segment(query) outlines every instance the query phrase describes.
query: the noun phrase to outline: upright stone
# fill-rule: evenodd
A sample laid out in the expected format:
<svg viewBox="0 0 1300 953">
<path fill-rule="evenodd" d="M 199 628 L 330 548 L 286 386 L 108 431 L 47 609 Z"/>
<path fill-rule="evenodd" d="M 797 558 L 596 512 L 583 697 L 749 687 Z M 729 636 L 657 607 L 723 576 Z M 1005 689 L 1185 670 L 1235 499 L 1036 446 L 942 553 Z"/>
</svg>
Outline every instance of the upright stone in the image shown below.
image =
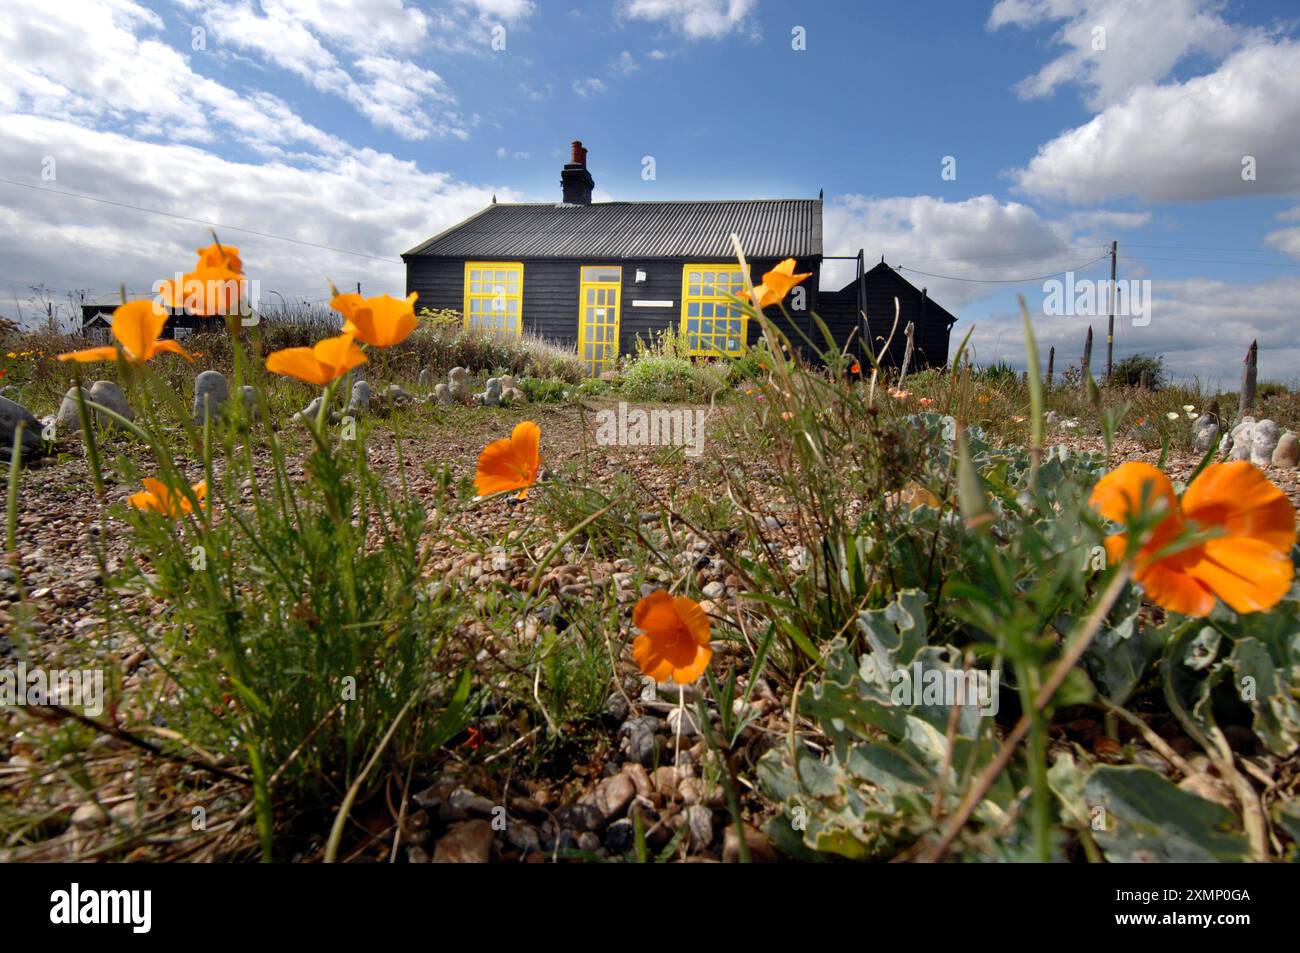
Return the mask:
<svg viewBox="0 0 1300 953">
<path fill-rule="evenodd" d="M 1288 432 L 1281 436 L 1276 447 L 1273 452 L 1271 462 L 1272 466 L 1294 468 L 1300 465 L 1300 441 L 1294 433 Z"/>
<path fill-rule="evenodd" d="M 349 402 L 346 413 L 355 417 L 370 413 L 371 392 L 368 382 L 363 380 L 357 380 L 353 384 Z"/>
<path fill-rule="evenodd" d="M 442 405 L 451 405 L 453 401 L 447 385 L 440 382 L 435 387 L 434 392 L 434 396 L 437 402 Z"/>
<path fill-rule="evenodd" d="M 452 402 L 469 405 L 473 403 L 473 399 L 468 382 L 468 373 L 465 367 L 453 367 L 448 374 L 448 388 Z"/>
<path fill-rule="evenodd" d="M 418 384 L 421 389 L 428 390 L 432 381 L 432 374 L 431 369 L 426 367 L 420 370 L 418 378 Z"/>
<path fill-rule="evenodd" d="M 81 421 L 77 395 L 77 388 L 75 384 L 67 390 L 60 404 L 56 417 L 56 429 L 61 432 L 76 433 L 81 431 Z M 81 388 L 82 393 L 88 403 L 91 399 L 89 389 Z"/>
<path fill-rule="evenodd" d="M 484 391 L 475 397 L 482 406 L 499 406 L 501 402 L 501 395 L 502 391 L 500 379 L 493 377 L 487 379 Z"/>
<path fill-rule="evenodd" d="M 119 386 L 111 381 L 102 380 L 94 382 L 90 389 L 89 396 L 91 401 L 112 411 L 129 421 L 134 421 L 134 414 Z M 111 426 L 116 423 L 105 416 L 100 422 Z"/>
<path fill-rule="evenodd" d="M 239 390 L 241 403 L 247 419 L 251 421 L 260 421 L 260 408 L 257 401 L 257 396 L 255 388 L 251 385 L 243 385 Z"/>
<path fill-rule="evenodd" d="M 1231 436 L 1231 442 L 1229 454 L 1229 459 L 1233 461 L 1250 459 L 1253 440 L 1253 434 L 1256 422 L 1253 417 L 1247 416 L 1232 429 Z"/>
<path fill-rule="evenodd" d="M 225 377 L 219 371 L 208 370 L 200 373 L 195 380 L 195 391 L 193 413 L 196 423 L 202 425 L 209 414 L 218 415 L 230 396 L 229 386 Z"/>
<path fill-rule="evenodd" d="M 1203 454 L 1209 451 L 1219 433 L 1219 428 L 1216 421 L 1210 418 L 1207 424 L 1202 426 L 1199 419 L 1194 427 L 1193 440 L 1193 447 L 1195 451 Z"/>
<path fill-rule="evenodd" d="M 42 448 L 41 425 L 33 413 L 22 405 L 5 397 L 0 397 L 0 459 L 9 461 L 15 441 L 15 435 L 20 422 L 22 426 L 22 455 L 28 459 L 38 454 Z"/>
<path fill-rule="evenodd" d="M 1264 419 L 1255 424 L 1252 439 L 1250 459 L 1254 465 L 1261 468 L 1271 464 L 1272 455 L 1277 446 L 1280 436 L 1280 427 L 1270 419 Z"/>
<path fill-rule="evenodd" d="M 317 396 L 307 407 L 293 415 L 293 419 L 310 426 L 314 426 L 322 405 L 322 396 Z M 332 407 L 327 412 L 327 419 L 329 423 L 337 423 L 339 419 L 338 415 Z"/>
</svg>

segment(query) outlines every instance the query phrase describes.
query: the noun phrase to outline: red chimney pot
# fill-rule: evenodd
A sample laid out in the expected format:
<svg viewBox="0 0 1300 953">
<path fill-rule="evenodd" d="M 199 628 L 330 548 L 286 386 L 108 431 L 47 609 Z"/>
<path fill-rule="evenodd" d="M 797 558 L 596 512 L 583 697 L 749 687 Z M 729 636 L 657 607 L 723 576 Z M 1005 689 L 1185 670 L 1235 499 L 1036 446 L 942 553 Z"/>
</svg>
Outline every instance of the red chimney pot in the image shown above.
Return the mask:
<svg viewBox="0 0 1300 953">
<path fill-rule="evenodd" d="M 582 145 L 581 140 L 572 140 L 572 150 L 571 159 L 572 163 L 580 165 L 585 168 L 586 164 L 587 151 Z"/>
</svg>

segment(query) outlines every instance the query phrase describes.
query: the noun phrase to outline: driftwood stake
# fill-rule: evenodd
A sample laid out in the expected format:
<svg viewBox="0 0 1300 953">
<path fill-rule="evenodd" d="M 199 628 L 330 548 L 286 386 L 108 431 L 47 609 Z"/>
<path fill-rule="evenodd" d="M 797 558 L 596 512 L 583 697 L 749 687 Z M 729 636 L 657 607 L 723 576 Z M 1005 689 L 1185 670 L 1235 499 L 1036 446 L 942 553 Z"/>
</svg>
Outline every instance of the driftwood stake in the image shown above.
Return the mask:
<svg viewBox="0 0 1300 953">
<path fill-rule="evenodd" d="M 1090 324 L 1087 331 L 1081 362 L 1081 382 L 1080 380 L 1081 393 L 1086 397 L 1088 390 L 1087 386 L 1090 374 L 1090 370 L 1093 341 L 1093 331 Z"/>
<path fill-rule="evenodd" d="M 1050 389 L 1052 387 L 1054 372 L 1054 356 L 1055 350 L 1054 346 L 1049 348 L 1049 356 L 1046 375 L 1046 387 Z"/>
<path fill-rule="evenodd" d="M 1258 349 L 1257 341 L 1253 340 L 1247 351 L 1243 364 L 1240 405 L 1237 417 L 1238 421 L 1254 409 L 1256 396 L 1257 362 Z"/>
<path fill-rule="evenodd" d="M 898 387 L 901 388 L 908 371 L 913 352 L 914 342 L 914 323 L 909 321 L 905 328 L 905 351 L 900 373 Z"/>
</svg>

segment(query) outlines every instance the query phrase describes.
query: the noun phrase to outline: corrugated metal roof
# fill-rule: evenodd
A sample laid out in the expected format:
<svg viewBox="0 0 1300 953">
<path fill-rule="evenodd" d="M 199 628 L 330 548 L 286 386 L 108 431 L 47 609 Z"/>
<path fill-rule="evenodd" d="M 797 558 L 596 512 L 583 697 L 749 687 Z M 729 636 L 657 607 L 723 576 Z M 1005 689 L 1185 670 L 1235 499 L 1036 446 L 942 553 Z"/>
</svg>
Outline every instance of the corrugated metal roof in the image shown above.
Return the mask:
<svg viewBox="0 0 1300 953">
<path fill-rule="evenodd" d="M 818 199 L 610 202 L 585 205 L 545 204 L 495 204 L 410 250 L 404 256 L 434 256 L 483 259 L 502 258 L 691 258 L 714 257 L 726 260 L 734 254 L 729 237 L 736 232 L 747 255 L 753 258 L 822 256 L 822 202 Z"/>
</svg>

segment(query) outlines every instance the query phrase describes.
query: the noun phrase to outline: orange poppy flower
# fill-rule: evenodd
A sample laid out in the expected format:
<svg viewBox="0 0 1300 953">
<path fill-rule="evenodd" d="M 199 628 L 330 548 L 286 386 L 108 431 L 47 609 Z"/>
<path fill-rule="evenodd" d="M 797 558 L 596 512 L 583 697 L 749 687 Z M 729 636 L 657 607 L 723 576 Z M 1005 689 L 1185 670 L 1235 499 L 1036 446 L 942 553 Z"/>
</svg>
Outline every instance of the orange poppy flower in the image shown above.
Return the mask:
<svg viewBox="0 0 1300 953">
<path fill-rule="evenodd" d="M 355 345 L 352 334 L 345 334 L 324 339 L 309 348 L 305 347 L 283 349 L 272 353 L 266 358 L 266 367 L 269 372 L 292 377 L 319 386 L 325 386 L 366 361 L 365 354 Z"/>
<path fill-rule="evenodd" d="M 168 318 L 167 314 L 151 300 L 139 300 L 127 303 L 115 309 L 110 331 L 128 360 L 138 363 L 146 361 L 164 351 L 180 354 L 188 360 L 193 358 L 173 339 L 158 340 Z M 93 362 L 114 360 L 119 356 L 117 347 L 110 345 L 57 355 L 59 361 Z"/>
<path fill-rule="evenodd" d="M 413 291 L 406 299 L 396 299 L 386 294 L 369 298 L 353 293 L 336 295 L 331 301 L 331 307 L 347 319 L 343 331 L 352 333 L 361 341 L 372 346 L 386 348 L 400 343 L 410 335 L 418 324 L 413 305 L 419 295 Z"/>
<path fill-rule="evenodd" d="M 137 509 L 156 512 L 173 519 L 192 512 L 192 506 L 189 500 L 184 494 L 174 493 L 159 480 L 152 478 L 145 478 L 141 481 L 145 489 L 130 496 L 129 503 Z M 206 481 L 193 485 L 192 490 L 202 507 L 207 491 Z"/>
<path fill-rule="evenodd" d="M 160 281 L 158 289 L 160 298 L 169 308 L 182 309 L 191 314 L 203 316 L 219 316 L 241 313 L 247 284 L 243 275 L 224 266 L 209 266 L 200 264 L 195 270 L 181 276 L 179 282 L 171 279 Z"/>
<path fill-rule="evenodd" d="M 762 283 L 753 287 L 753 299 L 758 310 L 779 304 L 793 287 L 805 281 L 813 273 L 794 274 L 795 258 L 787 258 L 770 271 L 764 274 Z"/>
<path fill-rule="evenodd" d="M 534 421 L 523 421 L 515 427 L 510 438 L 505 438 L 489 443 L 478 457 L 475 480 L 476 493 L 482 498 L 499 492 L 519 490 L 518 499 L 526 498 L 528 488 L 535 484 L 541 461 L 539 453 L 540 429 Z"/>
<path fill-rule="evenodd" d="M 1180 504 L 1167 477 L 1152 465 L 1130 460 L 1102 478 L 1093 489 L 1089 503 L 1108 519 L 1123 523 L 1140 510 L 1144 487 L 1148 487 L 1148 508 L 1162 507 L 1166 515 L 1137 553 L 1134 576 L 1151 600 L 1169 610 L 1190 616 L 1205 616 L 1213 609 L 1216 596 L 1240 614 L 1271 609 L 1290 589 L 1294 572 L 1289 553 L 1296 539 L 1296 513 L 1287 497 L 1247 460 L 1209 465 L 1185 491 Z M 1169 555 L 1159 554 L 1189 528 L 1216 531 L 1216 535 Z M 1109 559 L 1121 559 L 1127 547 L 1126 534 L 1119 533 L 1104 540 Z"/>
<path fill-rule="evenodd" d="M 238 248 L 215 242 L 204 249 L 199 249 L 197 253 L 199 257 L 198 267 L 223 268 L 239 275 L 243 275 L 243 267 Z"/>
<path fill-rule="evenodd" d="M 711 636 L 709 620 L 699 604 L 689 598 L 675 597 L 661 589 L 640 600 L 634 609 L 633 624 L 644 633 L 633 640 L 633 656 L 644 674 L 659 683 L 672 679 L 679 685 L 693 683 L 704 673 L 711 659 L 712 650 L 709 644 Z"/>
<path fill-rule="evenodd" d="M 855 361 L 850 368 L 850 372 L 853 374 L 859 374 L 861 370 L 860 363 Z"/>
<path fill-rule="evenodd" d="M 930 491 L 913 480 L 900 490 L 890 493 L 886 501 L 892 505 L 906 505 L 909 510 L 915 510 L 927 505 L 937 510 L 943 509 L 939 499 Z"/>
</svg>

